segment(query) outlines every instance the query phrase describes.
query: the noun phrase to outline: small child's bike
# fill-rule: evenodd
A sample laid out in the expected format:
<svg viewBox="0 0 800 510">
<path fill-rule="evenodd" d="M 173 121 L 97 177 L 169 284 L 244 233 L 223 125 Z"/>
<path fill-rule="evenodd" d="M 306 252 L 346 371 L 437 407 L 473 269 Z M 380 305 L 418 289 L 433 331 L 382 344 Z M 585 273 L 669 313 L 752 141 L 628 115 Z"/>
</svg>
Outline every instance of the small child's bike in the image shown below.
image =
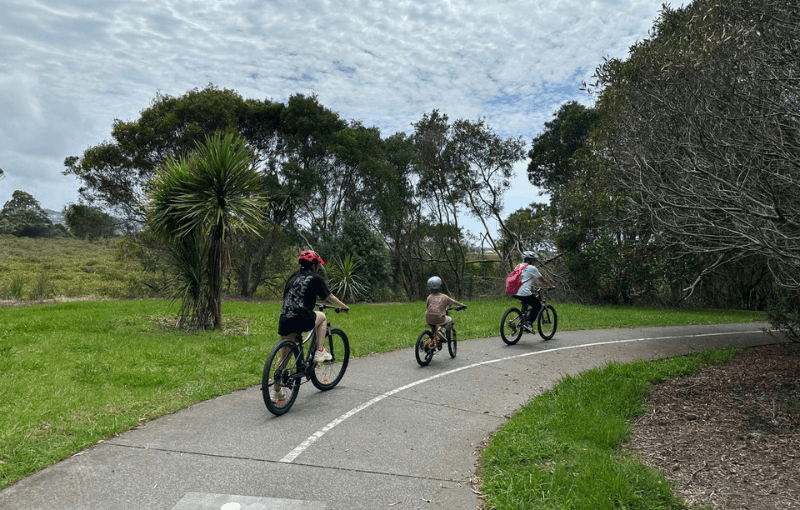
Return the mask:
<svg viewBox="0 0 800 510">
<path fill-rule="evenodd" d="M 524 332 L 535 333 L 533 324 L 527 321 L 528 311 L 528 305 L 523 303 L 522 310 L 514 307 L 507 310 L 503 316 L 500 326 L 501 337 L 504 342 L 509 345 L 517 344 Z M 557 327 L 557 315 L 554 307 L 546 302 L 541 287 L 537 292 L 536 296 L 542 304 L 541 308 L 535 321 L 539 333 L 544 340 L 550 340 L 555 335 Z"/>
<path fill-rule="evenodd" d="M 415 357 L 420 366 L 427 366 L 438 351 L 442 350 L 444 344 L 446 343 L 451 358 L 455 358 L 457 353 L 457 336 L 455 326 L 452 326 L 449 330 L 443 326 L 429 325 L 430 329 L 423 330 L 417 338 L 415 350 Z M 454 310 L 458 311 L 465 310 L 467 306 L 448 307 L 445 314 L 449 316 L 449 311 Z"/>
<path fill-rule="evenodd" d="M 340 329 L 332 327 L 328 320 L 324 346 L 332 357 L 330 361 L 314 362 L 314 356 L 316 349 L 316 334 L 312 329 L 303 340 L 301 332 L 297 332 L 297 341 L 285 339 L 280 341 L 272 349 L 266 361 L 262 378 L 262 393 L 265 404 L 269 411 L 277 416 L 284 414 L 289 411 L 296 399 L 301 382 L 310 380 L 317 389 L 324 391 L 332 389 L 340 382 L 347 368 L 350 355 L 349 341 L 345 333 Z M 338 308 L 317 302 L 316 308 L 320 310 L 332 309 L 340 313 Z"/>
</svg>

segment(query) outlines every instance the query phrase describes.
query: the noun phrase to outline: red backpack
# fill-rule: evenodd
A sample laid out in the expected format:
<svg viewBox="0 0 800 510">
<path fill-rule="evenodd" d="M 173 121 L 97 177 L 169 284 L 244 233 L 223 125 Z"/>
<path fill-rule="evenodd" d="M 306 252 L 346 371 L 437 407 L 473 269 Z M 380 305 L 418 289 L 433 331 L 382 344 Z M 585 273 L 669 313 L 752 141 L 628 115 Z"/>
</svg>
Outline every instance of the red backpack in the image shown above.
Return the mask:
<svg viewBox="0 0 800 510">
<path fill-rule="evenodd" d="M 509 274 L 506 280 L 506 293 L 512 295 L 517 293 L 523 283 L 521 278 L 522 272 L 529 264 L 520 264 Z"/>
</svg>

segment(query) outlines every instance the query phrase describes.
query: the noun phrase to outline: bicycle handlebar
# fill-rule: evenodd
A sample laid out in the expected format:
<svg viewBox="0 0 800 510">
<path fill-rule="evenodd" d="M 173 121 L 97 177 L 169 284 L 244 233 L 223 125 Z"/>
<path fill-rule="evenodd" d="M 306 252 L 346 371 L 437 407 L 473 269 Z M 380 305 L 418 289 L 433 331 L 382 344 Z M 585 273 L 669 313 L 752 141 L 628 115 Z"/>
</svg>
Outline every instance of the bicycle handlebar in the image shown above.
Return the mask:
<svg viewBox="0 0 800 510">
<path fill-rule="evenodd" d="M 349 309 L 345 310 L 335 306 L 326 304 L 324 303 L 316 303 L 314 307 L 318 308 L 321 312 L 326 309 L 333 309 L 337 314 L 342 313 L 348 313 Z"/>
<path fill-rule="evenodd" d="M 464 306 L 454 307 L 448 307 L 447 310 L 450 311 L 454 311 L 452 310 L 459 311 L 466 310 L 467 308 L 467 306 L 465 304 Z"/>
</svg>

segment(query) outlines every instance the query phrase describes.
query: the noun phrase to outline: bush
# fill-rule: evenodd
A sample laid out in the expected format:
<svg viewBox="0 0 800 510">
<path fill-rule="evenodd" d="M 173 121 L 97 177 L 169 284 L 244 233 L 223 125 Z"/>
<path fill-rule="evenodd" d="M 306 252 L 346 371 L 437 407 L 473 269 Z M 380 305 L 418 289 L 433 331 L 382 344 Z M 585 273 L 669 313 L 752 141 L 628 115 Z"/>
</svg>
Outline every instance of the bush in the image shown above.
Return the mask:
<svg viewBox="0 0 800 510">
<path fill-rule="evenodd" d="M 779 329 L 788 335 L 793 341 L 800 342 L 800 291 L 793 291 L 780 288 L 774 293 L 774 297 L 767 309 L 767 319 L 775 329 Z"/>
</svg>

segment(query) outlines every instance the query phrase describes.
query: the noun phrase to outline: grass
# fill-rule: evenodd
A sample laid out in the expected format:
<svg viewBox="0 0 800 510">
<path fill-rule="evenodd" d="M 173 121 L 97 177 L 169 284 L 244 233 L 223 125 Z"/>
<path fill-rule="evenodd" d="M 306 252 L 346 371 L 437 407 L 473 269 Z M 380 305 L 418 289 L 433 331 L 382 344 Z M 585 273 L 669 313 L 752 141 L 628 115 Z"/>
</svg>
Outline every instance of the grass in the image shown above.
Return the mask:
<svg viewBox="0 0 800 510">
<path fill-rule="evenodd" d="M 629 436 L 631 419 L 643 413 L 649 387 L 657 382 L 693 374 L 712 364 L 721 364 L 730 360 L 738 351 L 725 349 L 658 361 L 641 361 L 625 364 L 612 363 L 604 367 L 588 371 L 577 377 L 567 376 L 557 385 L 528 404 L 494 436 L 489 446 L 482 452 L 479 473 L 483 480 L 482 492 L 488 509 L 555 509 L 580 508 L 603 509 L 683 509 L 687 506 L 673 494 L 671 485 L 656 471 L 646 466 L 633 454 L 625 450 L 624 442 Z"/>
<path fill-rule="evenodd" d="M 182 409 L 197 402 L 259 383 L 264 361 L 276 338 L 279 303 L 227 301 L 222 305 L 228 332 L 184 333 L 172 327 L 180 302 L 123 300 L 119 301 L 88 301 L 0 309 L 0 488 L 139 423 Z M 382 305 L 354 305 L 349 315 L 332 315 L 332 324 L 345 330 L 350 338 L 353 357 L 411 347 L 423 325 L 424 304 L 418 303 Z M 596 308 L 558 303 L 559 330 L 572 329 L 763 321 L 762 314 L 725 311 L 678 311 L 607 307 Z M 497 335 L 499 319 L 512 300 L 468 302 L 469 310 L 454 315 L 461 340 Z"/>
<path fill-rule="evenodd" d="M 0 299 L 39 300 L 60 296 L 64 297 L 93 296 L 115 298 L 146 295 L 148 290 L 145 284 L 146 276 L 137 263 L 120 258 L 118 247 L 121 239 L 109 239 L 92 242 L 73 238 L 58 238 L 54 239 L 18 237 L 0 234 Z"/>
</svg>

